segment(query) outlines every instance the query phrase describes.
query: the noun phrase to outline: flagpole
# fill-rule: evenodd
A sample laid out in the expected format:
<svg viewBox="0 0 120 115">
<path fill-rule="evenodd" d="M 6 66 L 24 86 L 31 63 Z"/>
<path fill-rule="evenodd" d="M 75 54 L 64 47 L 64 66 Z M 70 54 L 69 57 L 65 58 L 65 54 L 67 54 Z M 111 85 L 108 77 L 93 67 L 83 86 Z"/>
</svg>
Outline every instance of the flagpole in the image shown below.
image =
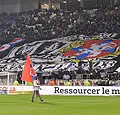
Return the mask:
<svg viewBox="0 0 120 115">
<path fill-rule="evenodd" d="M 9 95 L 9 89 L 10 91 L 9 86 L 9 70 L 7 73 L 7 81 L 8 93 Z"/>
<path fill-rule="evenodd" d="M 24 86 L 23 81 L 22 79 L 22 81 L 22 94 L 24 94 L 23 84 Z"/>
</svg>

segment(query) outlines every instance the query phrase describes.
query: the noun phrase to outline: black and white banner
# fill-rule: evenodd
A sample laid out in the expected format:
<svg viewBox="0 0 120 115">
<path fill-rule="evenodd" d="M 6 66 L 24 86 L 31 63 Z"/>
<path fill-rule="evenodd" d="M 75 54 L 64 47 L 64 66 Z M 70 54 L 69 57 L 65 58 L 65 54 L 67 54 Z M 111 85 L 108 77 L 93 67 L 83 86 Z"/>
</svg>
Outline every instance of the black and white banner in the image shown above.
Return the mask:
<svg viewBox="0 0 120 115">
<path fill-rule="evenodd" d="M 16 38 L 12 41 L 10 43 L 2 44 L 0 47 L 0 71 L 19 71 L 23 69 L 23 67 L 25 60 L 26 56 L 26 52 L 29 52 L 29 54 L 34 65 L 35 70 L 37 70 L 39 67 L 42 62 L 44 71 L 50 71 L 62 69 L 67 68 L 70 70 L 72 70 L 76 69 L 77 65 L 76 63 L 71 63 L 71 60 L 75 58 L 76 57 L 64 57 L 62 51 L 64 50 L 68 50 L 71 46 L 75 46 L 80 44 L 83 43 L 82 41 L 93 39 L 100 39 L 98 40 L 105 39 L 112 39 L 116 37 L 116 34 L 112 34 L 102 33 L 97 36 L 93 36 L 91 37 L 83 35 L 68 36 L 66 37 L 58 38 L 50 40 L 34 41 L 27 43 L 24 39 L 20 38 Z M 119 55 L 115 55 L 120 53 L 119 48 L 119 46 L 116 50 L 115 54 L 111 56 L 106 58 L 104 57 L 95 59 L 93 65 L 93 69 L 108 69 L 108 70 L 112 69 L 116 70 L 120 65 L 119 61 L 120 57 Z M 82 64 L 83 71 L 84 70 L 88 70 L 89 66 L 89 62 L 86 62 Z M 54 62 L 60 62 L 55 64 L 54 63 Z M 67 60 L 67 62 L 64 61 Z"/>
</svg>

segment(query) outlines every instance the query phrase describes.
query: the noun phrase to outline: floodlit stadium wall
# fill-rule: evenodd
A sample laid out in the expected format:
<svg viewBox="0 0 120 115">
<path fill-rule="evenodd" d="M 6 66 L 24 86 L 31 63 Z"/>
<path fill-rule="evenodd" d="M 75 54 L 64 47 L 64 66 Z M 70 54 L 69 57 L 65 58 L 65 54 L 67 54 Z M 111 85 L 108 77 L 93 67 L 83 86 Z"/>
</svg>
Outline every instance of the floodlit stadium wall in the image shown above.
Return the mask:
<svg viewBox="0 0 120 115">
<path fill-rule="evenodd" d="M 120 96 L 120 87 L 110 86 L 41 86 L 40 94 L 43 95 L 77 95 L 92 96 Z M 33 92 L 33 86 L 0 86 L 0 94 L 29 94 Z"/>
<path fill-rule="evenodd" d="M 3 12 L 10 13 L 18 12 L 32 10 L 38 7 L 37 3 L 38 5 L 38 0 L 0 0 L 0 13 L 5 13 Z"/>
</svg>

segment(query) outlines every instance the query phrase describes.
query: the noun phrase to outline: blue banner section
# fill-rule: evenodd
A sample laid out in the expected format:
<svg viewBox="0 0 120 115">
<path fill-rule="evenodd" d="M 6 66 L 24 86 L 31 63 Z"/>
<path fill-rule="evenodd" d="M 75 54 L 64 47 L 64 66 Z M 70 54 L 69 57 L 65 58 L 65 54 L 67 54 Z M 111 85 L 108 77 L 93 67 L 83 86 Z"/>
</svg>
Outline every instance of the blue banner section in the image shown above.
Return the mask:
<svg viewBox="0 0 120 115">
<path fill-rule="evenodd" d="M 0 94 L 7 94 L 7 90 L 0 90 Z"/>
</svg>

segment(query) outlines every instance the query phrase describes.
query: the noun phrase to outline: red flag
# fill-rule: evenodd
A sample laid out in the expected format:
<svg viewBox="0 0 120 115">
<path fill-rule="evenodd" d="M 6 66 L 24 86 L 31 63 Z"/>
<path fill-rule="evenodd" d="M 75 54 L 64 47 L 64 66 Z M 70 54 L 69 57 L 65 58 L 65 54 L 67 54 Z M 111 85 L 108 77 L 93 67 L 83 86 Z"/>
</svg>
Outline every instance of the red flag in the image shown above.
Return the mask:
<svg viewBox="0 0 120 115">
<path fill-rule="evenodd" d="M 26 60 L 22 74 L 21 80 L 28 82 L 33 82 L 33 77 L 37 76 L 36 75 L 36 74 L 32 65 L 32 63 L 29 55 L 27 53 L 27 57 Z"/>
</svg>

